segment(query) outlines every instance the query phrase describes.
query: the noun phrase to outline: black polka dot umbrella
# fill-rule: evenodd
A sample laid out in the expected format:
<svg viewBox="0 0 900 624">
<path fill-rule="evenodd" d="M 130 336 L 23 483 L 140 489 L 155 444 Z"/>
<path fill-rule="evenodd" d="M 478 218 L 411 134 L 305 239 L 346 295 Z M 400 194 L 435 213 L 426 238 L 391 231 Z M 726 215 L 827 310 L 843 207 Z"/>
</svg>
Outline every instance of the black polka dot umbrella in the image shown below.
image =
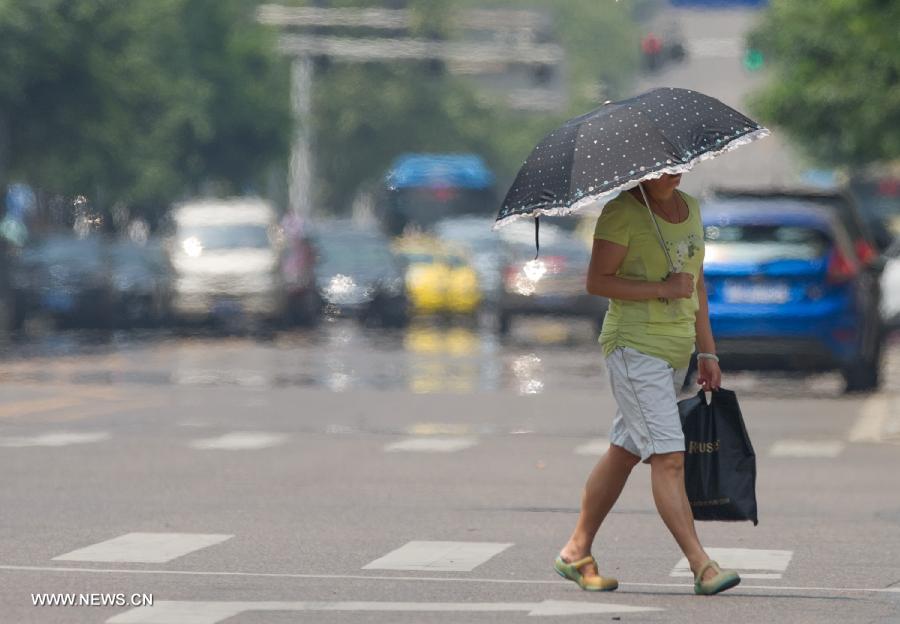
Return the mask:
<svg viewBox="0 0 900 624">
<path fill-rule="evenodd" d="M 521 217 L 558 216 L 569 214 L 603 197 L 634 186 L 641 181 L 669 174 L 683 173 L 698 163 L 767 135 L 767 129 L 716 99 L 687 89 L 659 88 L 626 100 L 607 103 L 594 111 L 571 120 L 552 132 L 539 143 L 520 169 L 500 209 L 495 227 L 500 227 Z"/>
</svg>

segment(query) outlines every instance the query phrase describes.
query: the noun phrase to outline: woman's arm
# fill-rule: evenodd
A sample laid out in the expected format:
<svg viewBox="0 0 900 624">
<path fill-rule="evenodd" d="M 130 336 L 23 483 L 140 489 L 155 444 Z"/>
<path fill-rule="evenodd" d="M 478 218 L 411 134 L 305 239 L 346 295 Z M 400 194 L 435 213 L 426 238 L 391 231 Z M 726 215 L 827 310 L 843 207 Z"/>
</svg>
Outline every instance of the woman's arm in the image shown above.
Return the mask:
<svg viewBox="0 0 900 624">
<path fill-rule="evenodd" d="M 699 308 L 696 314 L 695 326 L 696 338 L 696 344 L 698 352 L 716 354 L 716 347 L 710 324 L 708 302 L 704 278 L 702 271 L 697 281 L 697 288 Z"/>
<path fill-rule="evenodd" d="M 687 273 L 673 273 L 663 282 L 654 282 L 619 278 L 616 274 L 625 258 L 628 248 L 622 245 L 601 239 L 594 239 L 586 286 L 588 293 L 614 299 L 635 301 L 665 298 L 669 299 L 680 298 L 689 298 L 693 292 L 693 276 Z"/>
<path fill-rule="evenodd" d="M 702 269 L 697 284 L 699 306 L 695 321 L 696 345 L 698 353 L 716 354 L 716 347 L 710 324 L 707 293 Z M 715 359 L 698 358 L 698 382 L 706 391 L 717 389 L 721 386 L 721 371 L 718 363 Z"/>
</svg>

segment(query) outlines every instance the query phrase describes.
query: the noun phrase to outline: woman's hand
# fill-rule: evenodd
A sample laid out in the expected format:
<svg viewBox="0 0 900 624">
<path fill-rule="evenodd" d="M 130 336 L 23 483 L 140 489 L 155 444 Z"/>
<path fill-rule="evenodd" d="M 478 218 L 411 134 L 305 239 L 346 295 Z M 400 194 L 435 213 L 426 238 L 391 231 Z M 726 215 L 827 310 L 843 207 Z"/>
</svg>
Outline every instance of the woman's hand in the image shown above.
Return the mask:
<svg viewBox="0 0 900 624">
<path fill-rule="evenodd" d="M 694 292 L 694 276 L 689 273 L 675 272 L 677 273 L 670 273 L 662 283 L 662 297 L 666 299 L 674 299 L 691 298 Z"/>
<path fill-rule="evenodd" d="M 721 386 L 721 378 L 722 376 L 718 361 L 704 358 L 698 360 L 698 374 L 697 383 L 701 385 L 702 389 L 706 391 L 718 390 Z"/>
</svg>

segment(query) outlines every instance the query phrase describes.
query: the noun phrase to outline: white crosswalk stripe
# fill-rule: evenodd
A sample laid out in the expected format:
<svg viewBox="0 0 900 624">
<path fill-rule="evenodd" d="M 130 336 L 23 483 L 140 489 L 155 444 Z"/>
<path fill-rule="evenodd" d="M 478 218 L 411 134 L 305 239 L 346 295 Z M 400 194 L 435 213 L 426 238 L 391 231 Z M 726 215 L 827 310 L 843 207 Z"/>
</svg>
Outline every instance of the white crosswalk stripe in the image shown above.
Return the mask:
<svg viewBox="0 0 900 624">
<path fill-rule="evenodd" d="M 856 443 L 878 443 L 900 439 L 900 400 L 895 396 L 879 394 L 870 397 L 863 402 L 859 417 L 848 434 L 848 441 Z"/>
<path fill-rule="evenodd" d="M 164 563 L 198 550 L 223 542 L 233 537 L 233 535 L 219 534 L 167 533 L 129 533 L 124 535 L 79 549 L 54 557 L 54 560 L 69 561 L 153 563 Z"/>
<path fill-rule="evenodd" d="M 772 550 L 733 548 L 706 548 L 706 553 L 724 569 L 732 569 L 738 571 L 744 579 L 780 579 L 787 568 L 792 557 L 793 551 L 787 550 Z M 694 577 L 686 558 L 682 557 L 671 573 L 672 577 Z"/>
<path fill-rule="evenodd" d="M 805 441 L 801 440 L 781 440 L 773 444 L 769 452 L 770 457 L 777 458 L 834 458 L 839 456 L 843 451 L 846 443 L 836 440 Z"/>
<path fill-rule="evenodd" d="M 512 543 L 470 542 L 430 541 L 412 541 L 363 567 L 368 570 L 443 571 L 470 571 L 513 545 Z"/>
<path fill-rule="evenodd" d="M 609 440 L 605 438 L 597 438 L 581 445 L 575 448 L 575 453 L 581 455 L 600 456 L 608 450 L 609 446 Z"/>
<path fill-rule="evenodd" d="M 191 442 L 190 446 L 196 449 L 205 450 L 255 450 L 274 446 L 284 443 L 288 435 L 253 431 L 237 431 L 228 433 L 218 437 L 198 439 Z"/>
<path fill-rule="evenodd" d="M 59 447 L 77 444 L 81 444 L 97 442 L 109 439 L 111 434 L 104 432 L 69 432 L 61 431 L 59 432 L 52 432 L 30 437 L 6 437 L 0 438 L 0 446 L 5 447 Z"/>
<path fill-rule="evenodd" d="M 474 438 L 460 437 L 451 438 L 445 437 L 413 437 L 389 444 L 384 447 L 385 452 L 442 452 L 446 453 L 459 451 L 473 447 L 478 444 L 478 440 Z"/>
</svg>

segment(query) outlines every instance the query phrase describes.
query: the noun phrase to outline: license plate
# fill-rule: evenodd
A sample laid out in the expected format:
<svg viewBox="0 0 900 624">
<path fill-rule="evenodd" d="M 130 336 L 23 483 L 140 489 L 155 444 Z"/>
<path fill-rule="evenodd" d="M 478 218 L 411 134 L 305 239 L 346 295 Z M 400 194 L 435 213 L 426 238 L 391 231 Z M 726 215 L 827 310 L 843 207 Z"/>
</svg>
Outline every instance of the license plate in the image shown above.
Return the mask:
<svg viewBox="0 0 900 624">
<path fill-rule="evenodd" d="M 231 316 L 240 315 L 242 311 L 242 307 L 239 301 L 232 299 L 220 299 L 215 302 L 212 307 L 212 313 L 217 316 Z"/>
<path fill-rule="evenodd" d="M 754 284 L 733 283 L 725 285 L 724 297 L 727 302 L 732 303 L 773 304 L 780 304 L 788 302 L 790 298 L 790 291 L 788 285 L 783 283 L 770 283 Z"/>
</svg>

